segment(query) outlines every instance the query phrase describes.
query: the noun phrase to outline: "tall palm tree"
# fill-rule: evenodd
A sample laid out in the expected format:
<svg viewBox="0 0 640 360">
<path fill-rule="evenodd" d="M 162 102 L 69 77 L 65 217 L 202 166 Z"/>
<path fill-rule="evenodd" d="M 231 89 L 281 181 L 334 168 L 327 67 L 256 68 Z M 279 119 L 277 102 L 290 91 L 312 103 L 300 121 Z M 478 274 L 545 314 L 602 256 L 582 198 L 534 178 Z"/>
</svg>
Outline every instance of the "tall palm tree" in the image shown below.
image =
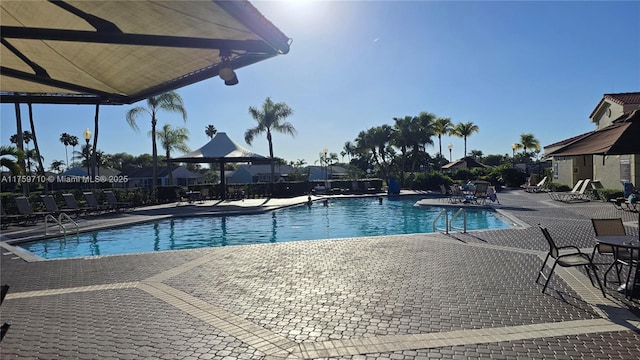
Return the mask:
<svg viewBox="0 0 640 360">
<path fill-rule="evenodd" d="M 22 168 L 21 168 L 19 159 L 21 158 L 20 151 L 14 146 L 8 145 L 2 145 L 0 148 L 0 167 L 8 168 L 12 175 L 18 175 L 22 173 Z"/>
<path fill-rule="evenodd" d="M 79 144 L 79 139 L 77 136 L 73 135 L 69 135 L 68 141 L 70 146 L 72 146 L 72 154 L 75 153 L 75 146 L 78 146 Z M 71 164 L 73 167 L 73 160 L 72 158 L 72 164 Z"/>
<path fill-rule="evenodd" d="M 139 131 L 139 128 L 136 123 L 136 119 L 143 114 L 148 114 L 151 118 L 152 155 L 153 167 L 153 188 L 155 188 L 157 184 L 157 173 L 158 161 L 156 137 L 157 113 L 161 110 L 179 113 L 182 117 L 184 122 L 186 122 L 187 114 L 182 98 L 176 91 L 170 91 L 159 95 L 151 97 L 147 99 L 147 107 L 138 106 L 127 111 L 126 115 L 126 119 L 129 124 L 134 130 Z"/>
<path fill-rule="evenodd" d="M 211 140 L 213 137 L 217 132 L 217 130 L 215 126 L 211 124 L 205 128 L 205 133 Z"/>
<path fill-rule="evenodd" d="M 170 124 L 164 124 L 162 128 L 157 134 L 161 147 L 166 151 L 166 159 L 170 160 L 171 152 L 177 150 L 188 153 L 189 149 L 186 143 L 189 138 L 189 133 L 187 129 L 183 127 L 176 128 L 172 128 Z M 168 185 L 172 185 L 172 176 L 171 163 L 167 160 Z"/>
<path fill-rule="evenodd" d="M 266 133 L 269 149 L 269 156 L 271 159 L 271 184 L 274 180 L 274 164 L 273 160 L 274 156 L 272 140 L 272 133 L 273 131 L 294 136 L 297 134 L 296 130 L 292 124 L 284 120 L 293 114 L 293 110 L 284 102 L 274 103 L 268 96 L 260 109 L 253 107 L 249 107 L 249 113 L 258 124 L 254 127 L 249 129 L 245 132 L 245 142 L 250 145 L 258 134 Z"/>
<path fill-rule="evenodd" d="M 467 137 L 474 133 L 479 132 L 479 127 L 470 121 L 465 123 L 458 123 L 454 128 L 451 134 L 455 136 L 460 137 L 464 139 L 464 157 L 468 156 L 467 155 Z"/>
<path fill-rule="evenodd" d="M 450 118 L 446 117 L 438 117 L 433 123 L 433 128 L 434 134 L 438 136 L 439 148 L 439 154 L 442 155 L 442 143 L 441 139 L 443 135 L 450 135 L 454 127 L 452 122 Z"/>
<path fill-rule="evenodd" d="M 68 152 L 68 147 L 70 144 L 70 137 L 71 135 L 65 132 L 63 132 L 60 136 L 59 141 L 65 146 L 66 164 L 66 168 L 69 169 Z"/>
<path fill-rule="evenodd" d="M 407 149 L 409 145 L 412 141 L 413 134 L 411 132 L 413 126 L 414 118 L 410 116 L 406 116 L 403 118 L 398 118 L 394 117 L 393 119 L 395 122 L 393 130 L 392 137 L 391 141 L 393 145 L 399 148 L 401 153 L 401 166 L 400 170 L 401 174 L 400 177 L 401 185 L 404 186 L 405 172 L 406 167 L 405 166 L 407 155 Z"/>
<path fill-rule="evenodd" d="M 44 175 L 43 157 L 41 156 L 39 148 L 35 129 L 35 125 L 33 117 L 32 105 L 30 102 L 28 105 L 30 125 L 32 135 L 32 139 L 34 143 L 34 148 L 36 157 L 38 164 L 37 171 L 39 175 Z"/>
<path fill-rule="evenodd" d="M 540 149 L 540 144 L 539 142 L 532 133 L 526 133 L 520 135 L 520 144 L 523 149 L 525 158 L 528 156 L 527 151 L 527 149 L 533 149 L 537 151 L 541 150 Z"/>
</svg>

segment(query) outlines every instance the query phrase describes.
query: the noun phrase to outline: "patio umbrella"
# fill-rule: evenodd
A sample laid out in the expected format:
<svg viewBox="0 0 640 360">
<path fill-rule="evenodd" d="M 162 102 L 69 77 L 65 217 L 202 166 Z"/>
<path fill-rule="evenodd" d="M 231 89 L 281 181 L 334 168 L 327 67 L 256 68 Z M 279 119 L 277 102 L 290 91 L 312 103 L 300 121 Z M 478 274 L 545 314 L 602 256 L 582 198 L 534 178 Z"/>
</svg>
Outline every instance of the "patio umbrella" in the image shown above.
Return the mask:
<svg viewBox="0 0 640 360">
<path fill-rule="evenodd" d="M 620 117 L 612 122 L 612 124 L 599 130 L 593 132 L 548 154 L 555 157 L 566 156 L 593 155 L 635 155 L 640 154 L 640 145 L 638 142 L 640 138 L 640 110 L 636 110 L 624 114 Z M 640 211 L 638 211 L 638 224 L 640 233 Z"/>
<path fill-rule="evenodd" d="M 225 132 L 218 132 L 209 142 L 198 149 L 182 156 L 166 160 L 170 162 L 199 163 L 220 163 L 220 178 L 222 190 L 226 186 L 225 182 L 224 167 L 225 163 L 238 163 L 242 162 L 255 163 L 270 163 L 271 159 L 252 152 L 239 145 L 229 138 Z M 224 201 L 226 197 L 225 191 L 222 191 L 221 197 Z"/>
</svg>

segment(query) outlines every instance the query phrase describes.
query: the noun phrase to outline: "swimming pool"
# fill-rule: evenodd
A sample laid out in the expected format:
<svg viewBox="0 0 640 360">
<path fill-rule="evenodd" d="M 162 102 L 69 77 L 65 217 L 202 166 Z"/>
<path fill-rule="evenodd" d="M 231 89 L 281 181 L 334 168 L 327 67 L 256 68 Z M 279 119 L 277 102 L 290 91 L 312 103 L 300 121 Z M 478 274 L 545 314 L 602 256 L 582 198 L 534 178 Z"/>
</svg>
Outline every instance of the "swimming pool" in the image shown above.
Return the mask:
<svg viewBox="0 0 640 360">
<path fill-rule="evenodd" d="M 433 232 L 433 221 L 443 207 L 414 206 L 419 197 L 410 196 L 393 200 L 385 198 L 381 203 L 375 198 L 331 199 L 326 207 L 319 201 L 310 206 L 302 205 L 259 214 L 245 215 L 175 218 L 118 228 L 28 243 L 20 244 L 21 248 L 45 259 L 66 258 L 199 248 L 308 240 Z M 510 228 L 510 224 L 491 209 L 469 209 L 467 211 L 467 230 Z M 463 222 L 461 218 L 452 224 L 461 228 Z M 450 217 L 458 208 L 447 208 Z"/>
</svg>

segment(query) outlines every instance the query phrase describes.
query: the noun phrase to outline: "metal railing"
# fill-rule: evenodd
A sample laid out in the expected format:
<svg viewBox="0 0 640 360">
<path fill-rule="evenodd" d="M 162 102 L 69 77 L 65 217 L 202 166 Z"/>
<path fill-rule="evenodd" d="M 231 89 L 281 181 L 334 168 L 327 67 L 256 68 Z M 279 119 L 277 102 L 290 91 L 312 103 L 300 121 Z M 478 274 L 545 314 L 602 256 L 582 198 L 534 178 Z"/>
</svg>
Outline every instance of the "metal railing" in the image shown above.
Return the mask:
<svg viewBox="0 0 640 360">
<path fill-rule="evenodd" d="M 446 209 L 441 210 L 434 220 L 432 225 L 433 229 L 433 232 L 440 232 L 445 234 L 449 234 L 449 231 L 455 230 L 462 230 L 462 234 L 467 232 L 467 219 L 466 212 L 464 208 L 459 208 L 457 212 L 449 219 L 448 213 Z M 463 227 L 457 227 L 453 226 L 453 222 L 461 213 L 463 217 Z M 438 228 L 437 223 L 444 214 L 445 228 Z"/>
<path fill-rule="evenodd" d="M 58 218 L 56 218 L 50 214 L 45 215 L 45 235 L 50 235 L 48 231 L 49 225 L 49 220 L 52 220 L 54 224 L 58 225 L 59 232 L 64 234 L 65 237 L 67 234 L 67 229 L 63 220 L 67 220 L 71 224 L 75 225 L 76 235 L 79 233 L 79 229 L 78 224 L 65 213 L 60 213 Z"/>
</svg>

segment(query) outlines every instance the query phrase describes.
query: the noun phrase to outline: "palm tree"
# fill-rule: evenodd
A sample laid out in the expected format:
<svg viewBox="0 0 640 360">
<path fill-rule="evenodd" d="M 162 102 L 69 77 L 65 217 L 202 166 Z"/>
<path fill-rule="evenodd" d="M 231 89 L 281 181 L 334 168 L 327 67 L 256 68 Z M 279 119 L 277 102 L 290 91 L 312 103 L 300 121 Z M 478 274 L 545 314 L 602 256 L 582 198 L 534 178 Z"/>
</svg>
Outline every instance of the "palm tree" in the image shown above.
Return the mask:
<svg viewBox="0 0 640 360">
<path fill-rule="evenodd" d="M 479 161 L 481 161 L 483 157 L 483 152 L 480 150 L 471 150 L 470 152 L 470 156 Z"/>
<path fill-rule="evenodd" d="M 35 129 L 35 125 L 33 116 L 32 105 L 31 103 L 28 104 L 29 116 L 30 126 L 31 130 L 32 138 L 34 144 L 35 156 L 37 160 L 38 164 L 37 169 L 37 173 L 40 175 L 44 175 L 44 166 L 42 162 L 43 158 L 40 153 Z"/>
<path fill-rule="evenodd" d="M 0 148 L 0 167 L 8 168 L 12 175 L 18 175 L 22 173 L 21 165 L 20 167 L 19 162 L 21 156 L 20 151 L 14 146 L 1 145 Z"/>
<path fill-rule="evenodd" d="M 433 128 L 434 134 L 438 136 L 439 146 L 439 154 L 442 155 L 442 144 L 441 139 L 443 135 L 450 135 L 453 129 L 453 124 L 450 118 L 445 117 L 441 117 L 436 119 L 433 123 Z"/>
<path fill-rule="evenodd" d="M 55 172 L 57 173 L 61 173 L 64 165 L 65 165 L 65 162 L 60 160 L 53 160 L 50 165 L 50 170 Z"/>
<path fill-rule="evenodd" d="M 68 141 L 70 146 L 72 146 L 72 155 L 75 151 L 75 146 L 78 146 L 79 144 L 79 139 L 77 136 L 73 135 L 69 135 Z M 73 160 L 72 158 L 72 164 L 71 164 L 73 167 Z"/>
<path fill-rule="evenodd" d="M 457 124 L 452 131 L 452 135 L 463 138 L 464 140 L 464 157 L 468 156 L 467 155 L 467 137 L 474 133 L 479 132 L 479 127 L 472 122 L 471 121 L 464 123 L 461 122 Z"/>
<path fill-rule="evenodd" d="M 526 133 L 520 135 L 520 144 L 523 149 L 525 158 L 527 158 L 528 154 L 527 153 L 527 149 L 534 149 L 537 151 L 541 150 L 540 149 L 540 144 L 539 142 L 532 133 Z"/>
<path fill-rule="evenodd" d="M 349 158 L 349 162 L 351 161 L 351 157 L 355 154 L 356 149 L 352 142 L 349 141 L 345 142 L 345 143 L 343 148 L 347 156 L 348 154 Z"/>
<path fill-rule="evenodd" d="M 164 124 L 162 128 L 157 134 L 161 147 L 166 151 L 166 160 L 170 159 L 171 152 L 177 150 L 188 153 L 189 149 L 186 143 L 189 138 L 189 133 L 187 129 L 182 127 L 176 128 L 172 128 L 170 124 Z M 168 185 L 172 185 L 172 176 L 171 163 L 167 161 L 168 181 Z"/>
<path fill-rule="evenodd" d="M 147 99 L 147 107 L 138 106 L 127 111 L 126 115 L 126 119 L 129 124 L 134 130 L 139 131 L 139 129 L 136 123 L 136 118 L 145 113 L 151 116 L 152 157 L 153 165 L 153 189 L 157 184 L 157 171 L 158 161 L 156 137 L 157 114 L 161 109 L 170 112 L 178 112 L 186 123 L 187 113 L 182 99 L 178 93 L 174 91 L 170 91 L 159 95 L 151 97 Z"/>
<path fill-rule="evenodd" d="M 68 147 L 70 144 L 70 137 L 71 135 L 65 132 L 63 132 L 60 136 L 59 141 L 65 146 L 66 164 L 66 168 L 69 169 L 68 154 Z"/>
<path fill-rule="evenodd" d="M 210 124 L 210 125 L 207 126 L 205 130 L 205 133 L 211 140 L 216 133 L 217 133 L 217 128 L 216 130 L 215 126 Z"/>
<path fill-rule="evenodd" d="M 272 131 L 290 135 L 295 137 L 297 131 L 292 124 L 284 120 L 293 114 L 293 110 L 284 102 L 274 103 L 268 96 L 262 105 L 261 109 L 254 107 L 249 107 L 249 113 L 258 124 L 254 127 L 249 129 L 245 132 L 245 142 L 250 145 L 256 136 L 266 132 L 269 149 L 269 156 L 271 159 L 271 184 L 274 180 L 274 165 L 273 160 L 274 156 L 272 140 Z"/>
</svg>

